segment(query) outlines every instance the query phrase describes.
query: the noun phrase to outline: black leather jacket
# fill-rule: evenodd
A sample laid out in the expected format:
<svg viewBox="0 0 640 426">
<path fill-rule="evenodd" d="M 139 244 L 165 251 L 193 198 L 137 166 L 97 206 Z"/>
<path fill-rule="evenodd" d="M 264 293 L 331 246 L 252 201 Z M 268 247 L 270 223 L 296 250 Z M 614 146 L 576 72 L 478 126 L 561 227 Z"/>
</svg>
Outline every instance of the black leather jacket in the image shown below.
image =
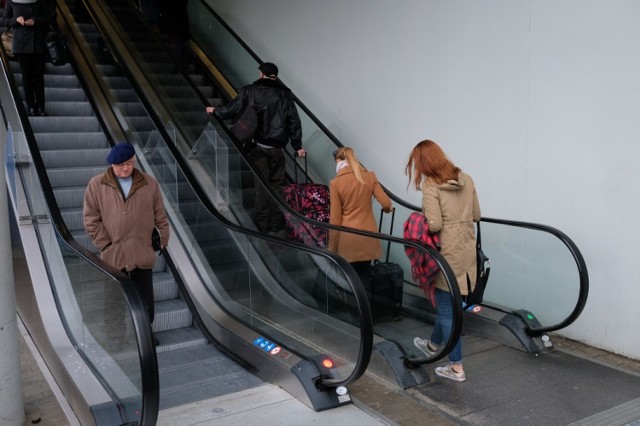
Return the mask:
<svg viewBox="0 0 640 426">
<path fill-rule="evenodd" d="M 234 118 L 240 115 L 252 99 L 260 119 L 261 129 L 256 140 L 260 143 L 268 146 L 284 148 L 290 139 L 293 148 L 297 151 L 302 147 L 301 137 L 302 137 L 300 120 L 291 91 L 278 80 L 264 78 L 256 81 L 252 84 L 241 88 L 236 98 L 228 105 L 216 107 L 215 114 L 224 119 Z"/>
</svg>

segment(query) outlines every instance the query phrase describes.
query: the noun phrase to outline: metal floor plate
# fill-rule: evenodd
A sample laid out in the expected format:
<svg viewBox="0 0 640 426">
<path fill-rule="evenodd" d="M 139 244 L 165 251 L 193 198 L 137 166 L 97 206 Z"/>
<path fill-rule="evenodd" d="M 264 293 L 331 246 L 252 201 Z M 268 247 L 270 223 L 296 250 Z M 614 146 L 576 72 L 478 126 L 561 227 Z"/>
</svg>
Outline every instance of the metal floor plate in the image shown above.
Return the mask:
<svg viewBox="0 0 640 426">
<path fill-rule="evenodd" d="M 464 362 L 467 379 L 465 383 L 457 383 L 433 376 L 433 380 L 416 390 L 441 409 L 465 423 L 476 425 L 566 425 L 583 421 L 600 419 L 606 424 L 628 424 L 638 419 L 640 415 L 637 411 L 622 408 L 640 406 L 640 376 L 609 367 L 559 351 L 540 356 L 536 356 L 503 346 L 490 347 L 482 339 L 464 336 L 463 340 Z M 608 423 L 607 418 L 616 420 Z"/>
</svg>

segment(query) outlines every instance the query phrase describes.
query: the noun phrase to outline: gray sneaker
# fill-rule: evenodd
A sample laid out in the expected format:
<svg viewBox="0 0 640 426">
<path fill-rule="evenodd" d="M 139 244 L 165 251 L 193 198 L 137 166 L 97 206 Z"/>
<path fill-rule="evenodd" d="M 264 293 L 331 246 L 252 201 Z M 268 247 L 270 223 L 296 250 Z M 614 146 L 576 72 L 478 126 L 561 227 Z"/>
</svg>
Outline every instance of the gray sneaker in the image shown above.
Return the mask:
<svg viewBox="0 0 640 426">
<path fill-rule="evenodd" d="M 428 358 L 435 356 L 437 353 L 437 348 L 432 349 L 433 346 L 432 343 L 430 348 L 430 342 L 428 339 L 424 340 L 418 337 L 414 337 L 414 345 L 425 354 Z"/>
<path fill-rule="evenodd" d="M 453 371 L 451 363 L 443 367 L 439 367 L 435 368 L 435 374 L 440 377 L 452 380 L 458 382 L 465 382 L 466 378 L 464 371 L 458 372 Z"/>
</svg>

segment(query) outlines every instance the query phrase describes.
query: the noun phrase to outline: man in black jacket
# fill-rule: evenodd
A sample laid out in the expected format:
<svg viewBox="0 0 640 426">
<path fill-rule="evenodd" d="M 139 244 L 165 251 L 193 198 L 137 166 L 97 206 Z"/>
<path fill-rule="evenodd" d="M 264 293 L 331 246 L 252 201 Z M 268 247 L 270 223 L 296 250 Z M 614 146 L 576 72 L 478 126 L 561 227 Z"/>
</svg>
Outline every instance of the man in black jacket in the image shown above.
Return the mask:
<svg viewBox="0 0 640 426">
<path fill-rule="evenodd" d="M 260 74 L 257 81 L 240 89 L 237 97 L 228 105 L 216 107 L 209 106 L 205 109 L 210 114 L 214 113 L 223 119 L 238 117 L 252 100 L 259 118 L 258 132 L 255 138 L 256 146 L 250 156 L 265 179 L 283 196 L 285 183 L 285 159 L 283 150 L 289 141 L 299 157 L 305 156 L 305 151 L 302 147 L 300 119 L 291 92 L 278 78 L 278 68 L 274 63 L 265 62 L 258 67 Z M 256 182 L 256 196 L 255 200 L 256 222 L 258 229 L 262 232 L 268 233 L 283 234 L 285 222 L 280 209 L 269 201 L 269 197 L 262 185 Z"/>
</svg>

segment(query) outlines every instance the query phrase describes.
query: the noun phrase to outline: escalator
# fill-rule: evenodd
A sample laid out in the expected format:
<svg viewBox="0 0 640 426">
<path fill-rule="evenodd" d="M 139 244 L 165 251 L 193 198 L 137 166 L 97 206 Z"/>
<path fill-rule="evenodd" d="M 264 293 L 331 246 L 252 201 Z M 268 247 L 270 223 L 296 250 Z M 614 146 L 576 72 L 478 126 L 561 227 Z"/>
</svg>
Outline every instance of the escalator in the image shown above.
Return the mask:
<svg viewBox="0 0 640 426">
<path fill-rule="evenodd" d="M 95 251 L 82 231 L 81 207 L 84 189 L 89 178 L 105 169 L 104 162 L 111 136 L 96 115 L 72 66 L 47 67 L 46 79 L 48 116 L 27 118 L 23 107 L 17 105 L 12 109 L 12 94 L 18 100 L 21 77 L 16 63 L 4 60 L 6 79 L 2 104 L 9 131 L 7 154 L 15 214 L 13 223 L 17 244 L 23 243 L 17 271 L 19 312 L 48 362 L 65 392 L 82 424 L 117 424 L 135 422 L 154 425 L 159 406 L 165 408 L 191 401 L 237 391 L 258 385 L 261 381 L 215 348 L 194 324 L 191 313 L 161 257 L 154 271 L 156 294 L 156 319 L 153 330 L 161 341 L 158 358 L 152 348 L 151 331 L 146 327 L 145 312 L 134 288 L 119 272 L 107 267 L 94 257 Z M 38 237 L 46 258 L 38 259 L 38 245 L 31 240 Z M 30 221 L 39 228 L 32 237 L 26 230 Z M 53 284 L 53 295 L 44 283 L 59 279 L 62 284 Z M 66 339 L 57 335 L 66 324 L 70 336 Z M 60 319 L 49 307 L 60 306 Z M 42 182 L 44 195 L 40 195 L 37 182 Z M 160 370 L 160 398 L 158 392 L 158 364 Z M 74 355 L 73 347 L 82 348 Z M 33 281 L 33 289 L 25 284 Z M 47 280 L 46 270 L 52 275 Z"/>
<path fill-rule="evenodd" d="M 109 132 L 94 112 L 94 107 L 87 97 L 74 68 L 69 64 L 62 67 L 49 67 L 46 77 L 48 117 L 31 117 L 29 124 L 33 133 L 62 218 L 72 238 L 87 250 L 98 253 L 84 232 L 82 220 L 82 200 L 88 179 L 106 170 L 105 159 L 113 140 L 122 138 Z M 209 342 L 207 338 L 195 323 L 189 306 L 180 294 L 179 287 L 168 267 L 164 256 L 159 256 L 154 270 L 155 304 L 155 320 L 153 324 L 153 333 L 160 342 L 156 349 L 160 371 L 161 389 L 161 410 L 192 400 L 195 392 L 202 398 L 221 395 L 220 384 L 226 383 L 225 392 L 233 392 L 258 385 L 261 381 L 224 355 Z M 75 287 L 76 297 L 87 301 L 87 306 L 102 306 L 106 304 L 101 289 L 88 284 L 94 279 L 93 273 Z M 21 77 L 17 63 L 11 62 L 16 83 L 21 87 Z"/>
<path fill-rule="evenodd" d="M 468 329 L 486 336 L 491 335 L 499 341 L 527 352 L 543 352 L 552 348 L 547 333 L 567 327 L 578 318 L 586 302 L 588 293 L 588 272 L 580 251 L 567 235 L 560 231 L 545 225 L 482 217 L 483 243 L 484 251 L 490 255 L 492 266 L 490 282 L 483 304 L 465 315 L 470 319 Z M 205 1 L 189 1 L 193 40 L 190 45 L 199 57 L 205 57 L 225 79 L 224 83 L 236 90 L 254 80 L 255 70 L 261 60 L 221 19 Z M 303 145 L 309 154 L 309 174 L 312 181 L 327 184 L 335 175 L 332 161 L 328 161 L 334 148 L 343 145 L 312 113 L 301 101 L 297 100 L 303 126 Z M 421 292 L 405 272 L 405 297 L 402 307 L 410 317 L 423 310 Z M 395 203 L 398 221 L 395 225 L 396 235 L 401 236 L 402 221 L 420 208 L 387 191 Z M 391 259 L 408 269 L 409 265 L 403 251 L 391 249 Z M 382 326 L 375 329 L 377 333 L 386 334 Z M 290 171 L 295 168 L 294 160 L 291 156 Z"/>
<path fill-rule="evenodd" d="M 13 102 L 21 98 L 11 66 L 3 52 L 0 102 L 3 116 L 3 134 L 6 138 L 5 150 L 7 186 L 10 203 L 10 222 L 15 274 L 17 311 L 68 400 L 73 401 L 75 415 L 82 424 L 94 424 L 97 418 L 104 424 L 119 424 L 133 422 L 148 425 L 155 424 L 159 403 L 157 364 L 152 335 L 142 302 L 132 282 L 120 272 L 103 263 L 72 238 L 57 207 L 53 209 L 56 199 L 37 147 L 33 129 L 23 105 Z M 64 70 L 51 71 L 46 80 L 64 80 Z M 48 90 L 51 107 L 57 103 L 58 89 Z M 74 98 L 79 92 L 68 88 L 69 96 Z M 80 94 L 75 100 L 82 103 L 83 98 Z M 40 126 L 34 120 L 33 128 Z"/>
<path fill-rule="evenodd" d="M 465 369 L 472 373 L 464 387 L 446 381 L 434 380 L 415 386 L 412 395 L 446 412 L 459 421 L 471 424 L 636 424 L 640 415 L 638 376 L 632 372 L 580 358 L 561 350 L 553 350 L 553 332 L 566 328 L 578 319 L 586 303 L 589 283 L 586 264 L 579 250 L 570 238 L 561 231 L 546 225 L 492 218 L 482 218 L 483 250 L 491 257 L 492 271 L 484 302 L 465 313 L 464 344 Z M 254 80 L 256 67 L 261 61 L 204 1 L 189 1 L 193 39 L 190 43 L 197 55 L 216 67 L 212 75 L 225 76 L 219 87 L 231 86 L 231 93 Z M 313 181 L 327 183 L 334 175 L 330 154 L 340 143 L 302 103 L 297 102 L 303 123 L 303 145 L 309 154 L 310 174 Z M 406 279 L 403 306 L 405 315 L 400 323 L 374 324 L 374 332 L 379 335 L 413 336 L 410 323 L 424 312 L 423 297 L 416 285 Z M 391 194 L 396 205 L 398 218 L 403 218 L 421 209 Z M 392 249 L 392 259 L 408 268 L 403 251 Z M 291 158 L 290 171 L 295 167 Z"/>
<path fill-rule="evenodd" d="M 227 168 L 243 161 L 228 138 L 211 142 L 209 138 L 220 132 L 211 128 L 201 134 L 197 149 L 189 149 L 190 166 L 175 149 L 176 139 L 169 126 L 161 126 L 118 71 L 118 61 L 105 56 L 91 24 L 74 22 L 69 8 L 62 2 L 58 10 L 58 24 L 67 36 L 73 62 L 62 67 L 46 66 L 47 116 L 28 119 L 20 101 L 20 71 L 3 55 L 3 105 L 10 142 L 7 146 L 8 172 L 15 213 L 16 242 L 24 245 L 20 282 L 31 282 L 33 286 L 23 285 L 18 295 L 19 311 L 35 340 L 83 424 L 155 423 L 159 410 L 259 384 L 261 379 L 279 385 L 317 411 L 348 404 L 351 400 L 345 386 L 357 379 L 366 370 L 372 347 L 370 315 L 363 290 L 353 270 L 344 260 L 327 252 L 263 236 L 240 225 L 246 215 L 242 208 L 243 190 L 233 182 L 243 180 Z M 104 170 L 104 159 L 112 143 L 129 139 L 136 147 L 140 166 L 160 181 L 172 226 L 172 241 L 154 269 L 156 315 L 152 331 L 146 323 L 141 303 L 130 282 L 96 258 L 97 251 L 82 233 L 81 209 L 83 189 L 90 178 Z M 309 289 L 319 265 L 333 273 L 333 279 L 349 290 L 354 302 L 348 326 L 315 308 Z M 220 177 L 213 189 L 223 201 L 214 206 L 190 170 L 209 165 L 212 158 Z M 74 308 L 70 331 L 48 331 L 67 303 Z M 69 356 L 82 358 L 80 379 L 57 346 L 75 332 L 79 343 L 66 344 Z M 25 236 L 25 222 L 47 229 L 48 237 L 37 246 Z M 34 267 L 60 275 L 61 285 L 51 277 L 34 276 Z M 41 259 L 34 252 L 53 250 Z M 153 349 L 152 332 L 161 342 Z M 91 382 L 91 390 L 83 389 L 83 382 Z M 49 299 L 43 299 L 42 292 L 54 293 Z M 48 310 L 39 305 L 51 299 Z M 48 320 L 30 319 L 39 315 L 47 316 Z"/>
<path fill-rule="evenodd" d="M 428 379 L 413 385 L 412 395 L 446 412 L 459 421 L 471 424 L 635 424 L 640 416 L 639 408 L 638 375 L 580 358 L 560 350 L 554 350 L 552 333 L 569 326 L 579 317 L 585 305 L 588 292 L 588 274 L 584 260 L 572 240 L 560 231 L 545 225 L 490 218 L 482 218 L 483 248 L 492 258 L 492 274 L 484 303 L 465 313 L 464 344 L 465 366 L 470 375 L 464 387 L 445 381 Z M 226 78 L 216 84 L 232 97 L 232 91 L 253 81 L 259 60 L 202 1 L 191 1 L 189 5 L 191 18 L 208 31 L 200 35 L 192 28 L 196 42 L 202 49 L 197 55 L 216 65 L 213 75 L 222 75 Z M 373 325 L 375 333 L 395 341 L 402 350 L 401 356 L 411 364 L 411 337 L 425 332 L 415 328 L 431 321 L 420 290 L 409 280 L 405 280 L 404 315 L 400 322 L 386 322 Z M 319 122 L 303 104 L 299 103 L 306 138 L 303 142 L 310 155 L 310 174 L 313 181 L 326 183 L 333 175 L 332 163 L 325 160 L 340 142 Z M 421 209 L 394 196 L 399 219 Z M 391 246 L 392 260 L 407 266 L 401 244 Z M 395 378 L 400 386 L 411 385 L 413 381 L 401 376 L 407 372 L 397 369 Z M 289 169 L 293 170 L 295 161 L 292 156 Z"/>
<path fill-rule="evenodd" d="M 128 1 L 115 1 L 108 4 L 86 1 L 90 14 L 96 22 L 102 37 L 115 55 L 110 61 L 120 64 L 148 112 L 157 122 L 159 136 L 148 142 L 141 138 L 136 141 L 149 153 L 164 152 L 166 158 L 173 157 L 179 164 L 182 160 L 195 178 L 215 207 L 230 220 L 249 229 L 256 229 L 252 216 L 254 183 L 263 185 L 249 162 L 241 156 L 231 139 L 224 124 L 203 113 L 203 105 L 212 95 L 199 94 L 200 84 L 194 84 L 173 62 L 168 52 L 158 45 L 157 38 L 144 24 L 133 6 Z M 324 282 L 318 283 L 319 271 L 328 269 L 324 262 L 310 261 L 306 256 L 280 257 L 271 269 L 301 269 L 291 281 L 282 280 L 273 291 L 284 291 L 306 306 L 324 312 L 342 321 L 337 323 L 346 328 L 359 324 L 358 315 L 347 308 L 332 312 L 313 295 L 319 284 L 325 294 L 343 290 L 339 278 L 321 275 Z M 423 374 L 405 369 L 404 362 L 417 365 L 443 357 L 451 347 L 450 341 L 437 356 L 428 359 L 410 343 L 401 342 L 391 332 L 376 341 L 376 360 L 373 364 L 381 369 L 378 374 L 396 382 L 398 376 L 415 385 L 426 378 Z M 250 269 L 243 266 L 241 258 L 233 259 L 233 252 L 223 240 L 210 240 L 215 232 L 196 232 L 199 246 L 205 250 L 204 255 L 237 281 L 254 280 Z M 181 180 L 169 174 L 167 185 L 175 190 L 172 195 L 181 208 L 191 202 L 193 195 L 180 191 Z M 424 317 L 430 317 L 430 321 L 412 320 L 412 332 L 427 334 L 432 327 L 434 311 L 425 309 Z M 351 231 L 370 235 L 392 245 L 395 251 L 404 250 L 405 241 L 359 231 Z M 112 75 L 101 79 L 106 86 L 114 83 Z M 83 26 L 84 38 L 90 40 L 96 39 Z M 122 126 L 134 130 L 137 119 Z M 161 146 L 166 138 L 172 141 L 166 149 Z M 119 115 L 127 119 L 127 111 L 119 111 Z M 452 297 L 459 298 L 459 294 L 452 288 Z M 432 249 L 431 256 L 440 257 Z M 413 353 L 409 359 L 405 356 L 407 352 Z"/>
<path fill-rule="evenodd" d="M 581 254 L 570 239 L 559 231 L 543 225 L 487 218 L 483 218 L 482 225 L 485 230 L 485 251 L 491 255 L 493 265 L 491 282 L 484 305 L 471 310 L 466 316 L 475 318 L 467 329 L 486 336 L 490 335 L 506 344 L 528 352 L 541 352 L 553 349 L 547 333 L 568 326 L 577 318 L 585 305 L 588 291 L 588 274 Z M 132 5 L 125 0 L 114 3 L 107 13 L 116 21 L 121 34 L 128 34 L 134 48 L 129 61 L 135 61 L 145 75 L 148 83 L 158 94 L 155 103 L 161 104 L 167 115 L 166 121 L 175 125 L 186 140 L 196 137 L 203 127 L 200 111 L 208 100 L 208 95 L 196 93 L 202 83 L 192 84 L 174 63 L 171 76 L 171 61 L 152 32 L 145 30 Z M 220 88 L 221 97 L 232 96 L 233 90 L 253 81 L 259 60 L 203 1 L 191 1 L 189 5 L 194 40 L 191 44 L 199 57 L 208 59 L 216 67 L 209 75 L 222 76 L 209 86 Z M 403 309 L 406 314 L 399 331 L 397 323 L 376 324 L 375 333 L 398 343 L 408 363 L 421 355 L 412 345 L 417 326 L 433 317 L 433 311 L 426 307 L 421 290 L 409 278 L 409 263 L 398 240 L 391 249 L 391 260 L 404 266 L 406 280 Z M 300 172 L 302 180 L 327 183 L 334 175 L 330 154 L 340 143 L 311 113 L 302 103 L 298 101 L 303 128 L 303 143 L 309 155 L 309 177 Z M 541 257 L 534 251 L 518 254 L 513 253 L 521 243 L 531 247 L 531 239 L 545 241 L 547 245 L 537 251 L 554 250 L 554 256 Z M 407 218 L 410 212 L 421 210 L 390 193 L 397 206 L 397 218 Z M 525 283 L 506 269 L 505 264 L 512 271 L 531 271 Z M 545 298 L 532 297 L 523 290 L 530 289 L 544 290 Z M 552 276 L 548 273 L 559 268 L 549 261 L 562 258 L 561 273 Z M 291 154 L 288 167 L 290 172 L 301 167 Z M 518 289 L 516 299 L 503 300 L 505 295 L 512 293 L 514 288 Z M 506 249 L 511 259 L 499 259 Z M 193 103 L 187 104 L 183 99 L 189 93 Z M 398 222 L 395 227 L 398 237 L 402 228 Z M 181 97 L 173 98 L 171 93 L 182 93 Z M 249 218 L 251 205 L 246 203 Z M 510 242 L 506 245 L 502 244 L 504 237 Z M 523 282 L 514 287 L 514 280 Z M 207 32 L 198 32 L 203 28 L 207 28 Z"/>
<path fill-rule="evenodd" d="M 467 395 L 460 395 L 458 388 L 436 380 L 426 380 L 413 385 L 417 394 L 459 419 L 472 424 L 565 424 L 589 417 L 602 421 L 620 405 L 632 405 L 637 399 L 637 377 L 554 351 L 545 334 L 569 325 L 578 317 L 585 303 L 588 280 L 584 263 L 575 245 L 559 231 L 540 225 L 483 218 L 483 245 L 492 258 L 492 273 L 490 286 L 480 311 L 466 314 L 465 329 L 465 365 L 475 375 L 466 383 Z M 232 155 L 233 147 L 224 137 L 224 129 L 215 125 L 191 133 L 198 138 L 187 150 L 179 144 L 180 134 L 188 134 L 179 123 L 169 120 L 163 123 L 166 134 L 156 140 L 141 139 L 141 156 L 167 173 L 169 182 L 181 204 L 187 199 L 179 188 L 192 178 L 176 178 L 173 171 L 182 156 L 197 177 L 193 188 L 209 181 L 200 197 L 208 196 L 228 221 L 251 227 L 250 212 L 239 213 L 238 205 L 249 199 L 239 176 L 231 177 L 233 165 L 242 164 L 242 160 Z M 407 280 L 404 304 L 405 315 L 400 322 L 374 325 L 377 336 L 393 333 L 402 337 L 428 333 L 429 315 L 420 291 Z M 313 297 L 303 300 L 309 289 L 300 292 L 299 286 L 277 283 L 254 295 L 255 288 L 223 287 L 227 294 L 236 290 L 237 297 L 246 299 L 241 305 L 253 304 L 263 318 L 268 310 L 258 306 L 265 295 L 282 289 L 281 297 L 295 296 L 295 301 L 304 300 L 303 306 L 314 305 Z M 333 148 L 322 141 L 338 142 L 311 129 L 310 138 L 306 143 L 329 155 Z M 270 267 L 242 276 L 245 269 L 236 265 L 228 267 L 227 272 L 242 280 L 254 280 L 262 274 L 272 272 Z M 296 263 L 310 265 L 322 263 L 289 253 L 278 256 L 279 266 L 296 259 Z M 202 229 L 193 221 L 201 215 L 193 212 L 188 220 L 195 236 L 212 233 L 209 221 Z M 281 326 L 296 319 L 279 316 L 268 333 L 277 336 Z M 403 262 L 402 242 L 398 238 L 392 249 L 392 259 Z M 315 181 L 323 181 L 322 164 L 311 163 L 311 173 Z M 293 284 L 308 282 L 310 272 L 300 268 Z M 262 262 L 271 248 L 262 247 L 250 263 Z M 350 317 L 349 313 L 333 313 L 321 321 L 335 325 L 332 319 Z M 611 384 L 601 392 L 575 392 L 576 389 L 596 389 L 601 381 Z M 401 216 L 415 208 L 396 198 Z M 174 134 L 179 153 L 161 144 L 161 140 L 171 140 Z M 249 77 L 255 73 L 255 63 L 247 68 Z M 522 351 L 545 355 L 533 359 Z M 245 244 L 248 250 L 255 250 L 259 243 Z M 484 321 L 489 327 L 470 328 Z M 407 349 L 399 355 L 412 360 Z M 396 370 L 395 375 L 406 374 L 407 370 Z M 543 300 L 538 296 L 542 292 L 550 296 Z M 205 296 L 212 290 L 204 290 L 198 295 Z M 193 262 L 188 255 L 181 262 Z M 398 378 L 398 383 L 409 383 L 406 379 Z M 267 238 L 269 247 L 277 242 Z M 315 120 L 302 118 L 307 125 Z M 376 345 L 390 342 L 377 339 Z M 216 177 L 206 182 L 205 175 Z M 412 330 L 412 324 L 424 329 Z M 327 341 L 336 337 L 327 333 Z M 149 129 L 147 135 L 153 135 L 155 130 Z M 532 261 L 551 258 L 548 262 Z M 319 340 L 321 347 L 329 344 Z"/>
<path fill-rule="evenodd" d="M 484 304 L 477 310 L 466 314 L 465 331 L 471 343 L 464 353 L 468 360 L 490 350 L 501 350 L 510 356 L 509 346 L 528 352 L 548 354 L 547 360 L 557 356 L 547 333 L 568 326 L 579 316 L 586 300 L 588 277 L 581 255 L 573 243 L 563 233 L 546 226 L 511 221 L 483 218 L 484 250 L 491 255 L 493 264 L 491 282 Z M 376 335 L 389 339 L 376 341 L 376 350 L 386 356 L 399 356 L 410 363 L 420 355 L 412 355 L 412 336 L 426 334 L 432 318 L 419 289 L 407 280 L 403 305 L 405 314 L 400 322 L 389 322 L 375 325 Z M 219 171 L 216 167 L 209 170 L 201 163 L 216 164 L 216 161 L 197 161 L 206 158 L 206 150 L 200 149 L 208 141 L 213 141 L 225 130 L 211 122 L 212 128 L 190 133 L 199 137 L 186 149 L 180 148 L 194 171 L 203 171 L 214 179 Z M 210 179 L 213 199 L 220 199 L 222 208 L 228 208 L 236 221 L 246 220 L 244 226 L 251 227 L 250 213 L 243 216 L 236 214 L 234 208 L 239 199 L 246 198 L 243 190 L 237 190 L 238 197 L 221 181 Z M 394 379 L 402 386 L 436 390 L 431 396 L 439 394 L 441 387 L 431 386 L 428 377 L 415 378 L 416 370 L 411 370 L 411 378 L 402 377 L 408 370 L 393 370 Z M 319 136 L 321 126 L 306 133 L 312 135 L 304 145 L 309 148 L 311 159 L 317 158 L 312 149 L 329 154 L 334 148 L 323 141 L 329 141 L 336 147 L 336 141 L 327 136 Z M 331 177 L 334 170 L 327 170 L 323 176 L 322 165 L 311 162 L 311 170 L 315 181 L 325 181 L 321 176 Z M 392 258 L 401 264 L 404 259 L 402 241 L 393 241 Z M 190 134 L 177 119 L 167 119 L 165 127 L 176 129 L 176 135 Z M 401 349 L 401 353 L 378 351 L 379 343 L 385 344 L 392 341 Z M 148 65 L 148 82 L 157 77 L 157 85 L 163 88 L 162 76 L 151 71 L 159 67 Z M 154 98 L 166 113 L 172 109 L 169 105 L 173 101 L 167 91 L 166 99 Z M 416 208 L 396 198 L 401 217 Z M 146 63 L 145 57 L 137 57 L 124 62 Z M 314 122 L 302 107 L 307 115 L 303 120 L 307 125 Z M 521 287 L 526 285 L 528 289 L 536 289 L 533 294 L 524 292 Z M 535 296 L 541 291 L 550 296 L 544 299 Z M 255 67 L 251 66 L 248 75 L 254 75 Z M 197 117 L 195 108 L 190 118 Z M 224 161 L 229 167 L 234 161 Z M 235 200 L 231 203 L 225 193 Z"/>
</svg>

